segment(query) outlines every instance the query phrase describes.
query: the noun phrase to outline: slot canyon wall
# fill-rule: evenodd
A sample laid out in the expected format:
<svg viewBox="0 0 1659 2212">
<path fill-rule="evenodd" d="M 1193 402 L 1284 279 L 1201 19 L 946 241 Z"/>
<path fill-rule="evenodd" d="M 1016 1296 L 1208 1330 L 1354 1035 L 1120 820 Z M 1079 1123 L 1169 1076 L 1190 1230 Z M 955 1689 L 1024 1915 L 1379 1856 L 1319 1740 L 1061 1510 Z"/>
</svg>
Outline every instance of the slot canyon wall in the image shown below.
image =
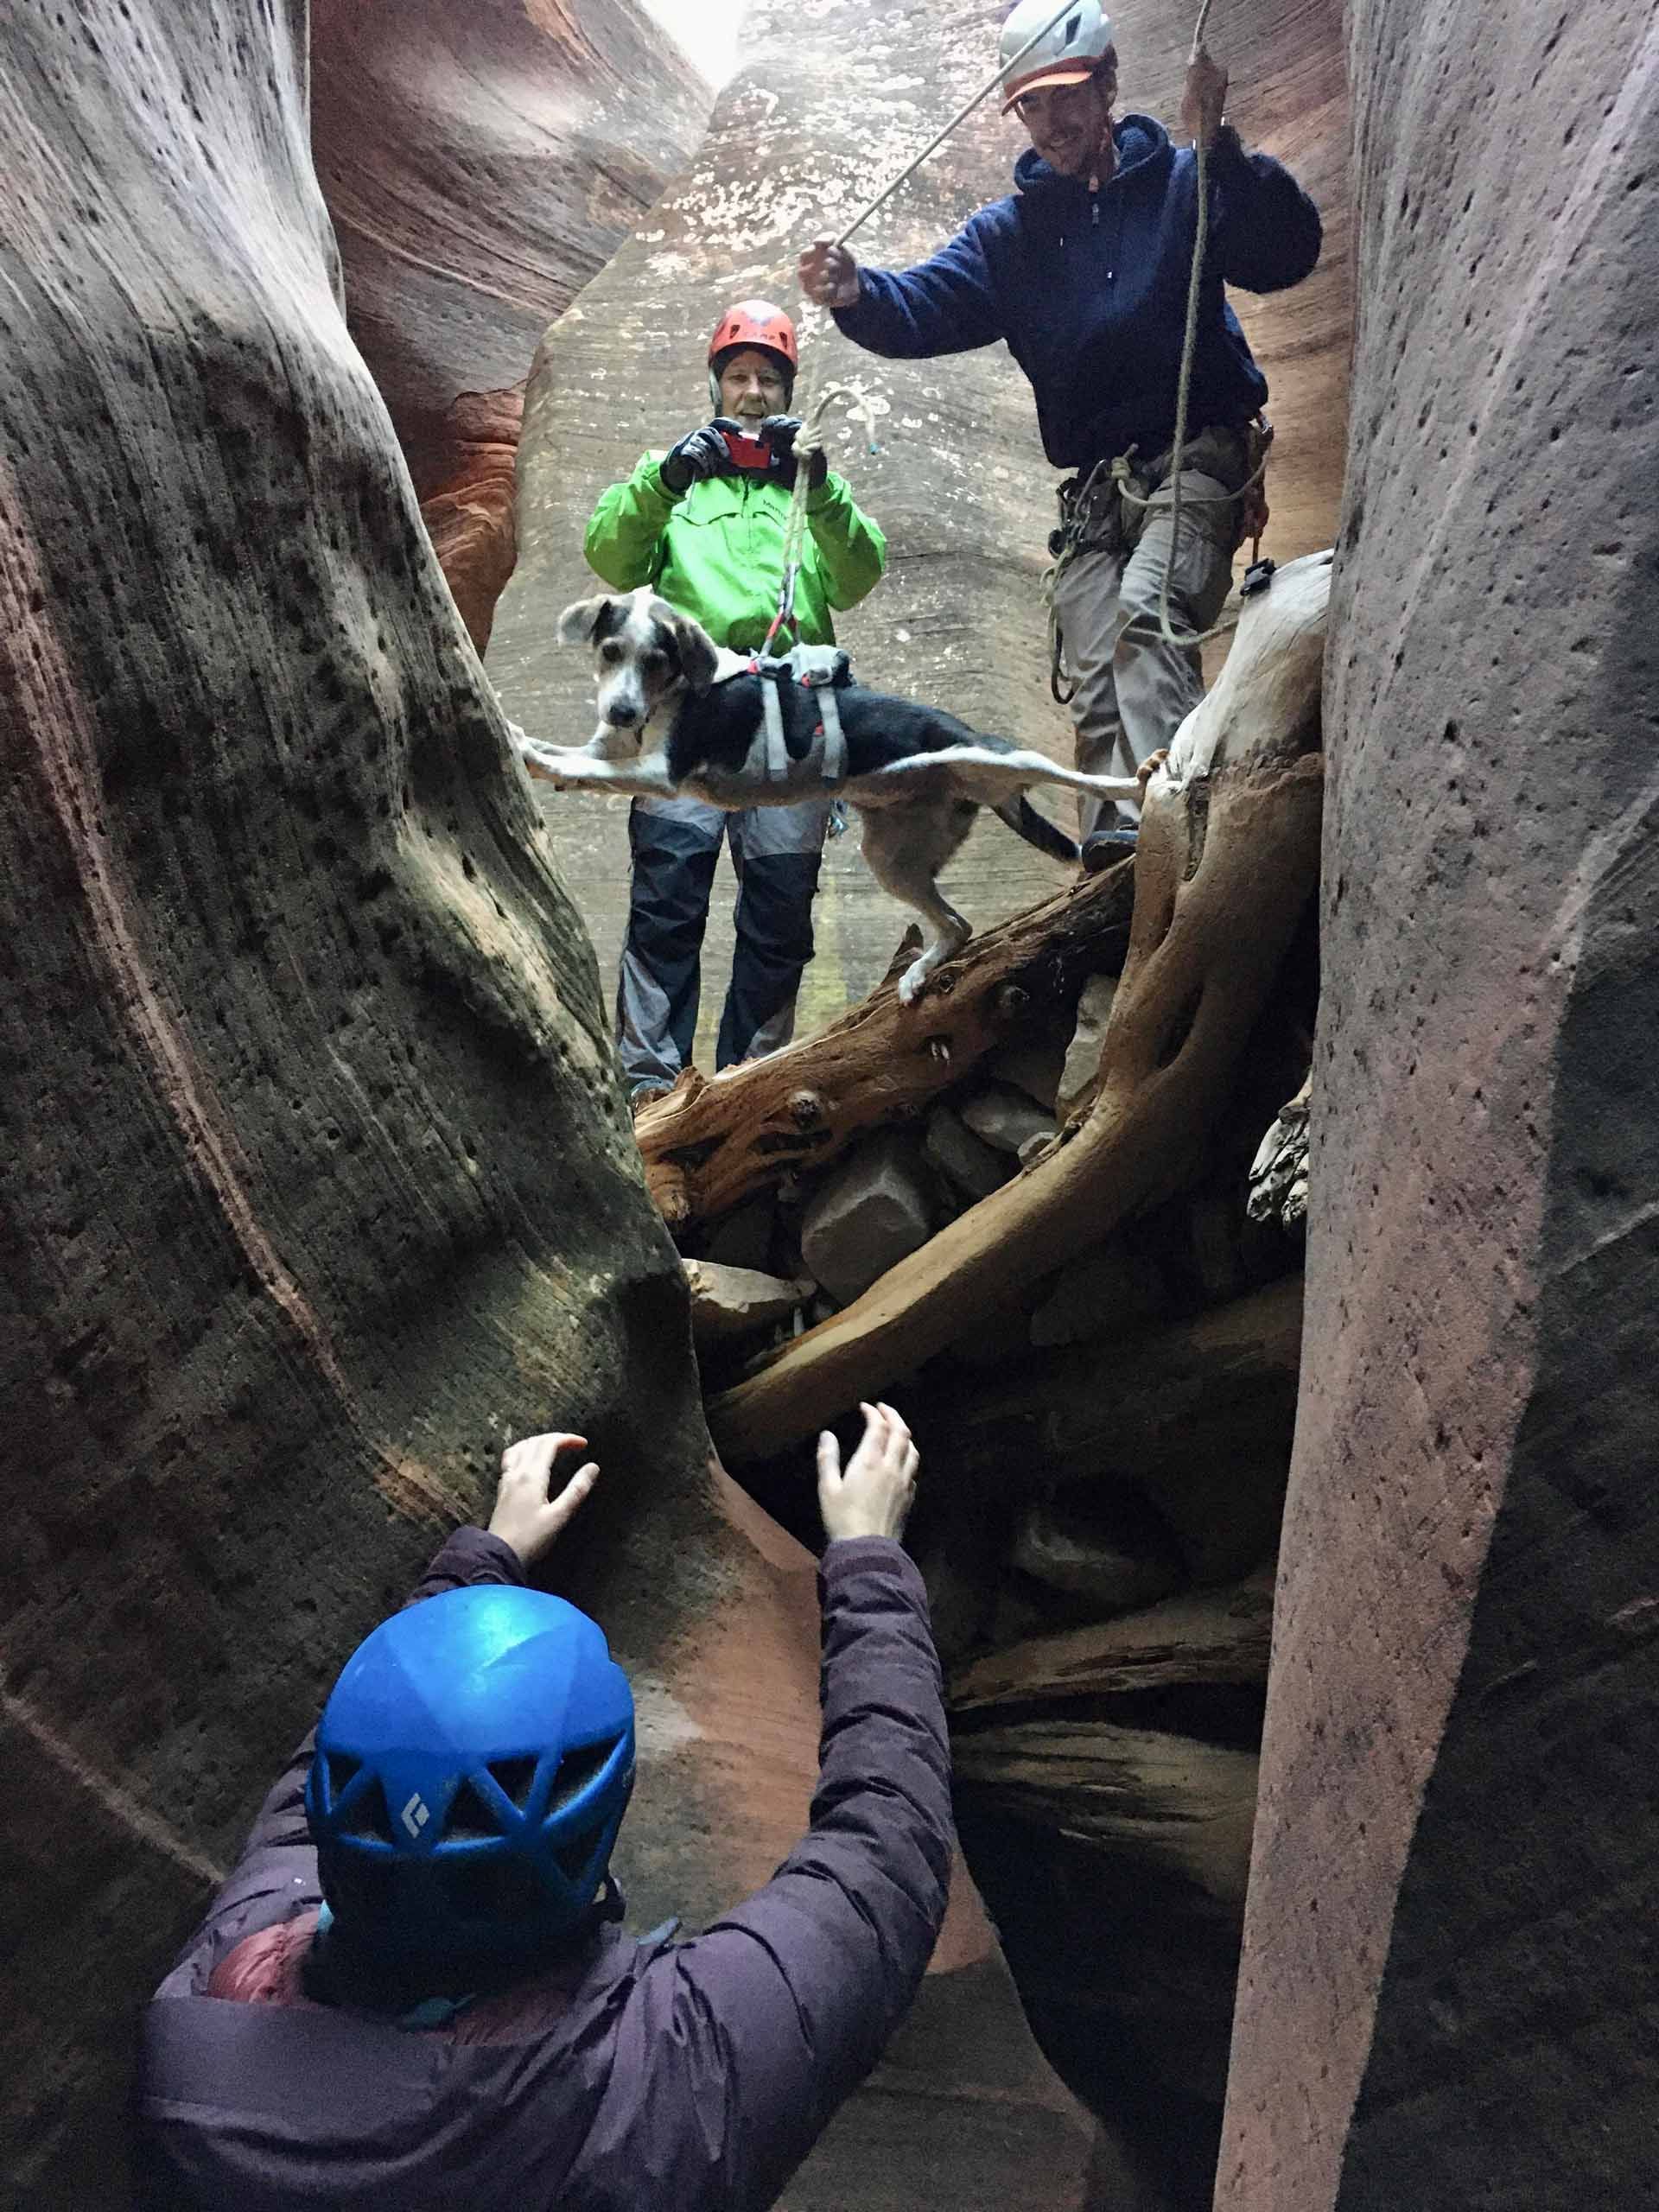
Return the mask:
<svg viewBox="0 0 1659 2212">
<path fill-rule="evenodd" d="M 531 1426 L 585 1429 L 607 1477 L 556 1567 L 561 1585 L 601 1615 L 640 1693 L 640 1783 L 620 1860 L 637 1910 L 700 1921 L 766 1876 L 803 1825 L 817 1747 L 815 1611 L 810 1561 L 708 1467 L 680 1267 L 647 1197 L 616 1084 L 592 951 L 429 544 L 384 404 L 340 316 L 334 244 L 307 146 L 303 10 L 264 0 L 89 0 L 72 12 L 24 0 L 0 43 L 0 140 L 11 186 L 0 302 L 0 802 L 6 988 L 0 1002 L 6 1557 L 0 1576 L 6 2001 L 0 2033 L 8 2202 L 109 2212 L 127 2201 L 125 2094 L 136 2014 L 350 1645 L 407 1587 L 442 1530 L 486 1506 L 500 1446 Z M 794 2207 L 1081 2203 L 1090 2130 L 1039 2061 L 984 1921 L 964 1890 L 917 2009 L 887 2063 L 791 2189 Z"/>
<path fill-rule="evenodd" d="M 757 292 L 800 312 L 794 257 L 817 231 L 850 220 L 995 67 L 1001 4 L 824 0 L 807 19 L 783 0 L 754 0 L 746 16 L 741 62 L 691 168 L 543 341 L 531 383 L 519 456 L 519 563 L 500 603 L 488 664 L 510 715 L 552 742 L 583 742 L 592 729 L 590 666 L 552 634 L 558 609 L 599 588 L 581 552 L 584 524 L 601 490 L 707 416 L 706 338 L 727 303 Z M 1042 582 L 1058 475 L 1042 456 L 1028 386 L 1002 346 L 925 363 L 880 360 L 850 346 L 820 310 L 804 311 L 802 395 L 850 380 L 874 398 L 879 453 L 838 413 L 829 417 L 830 459 L 889 537 L 888 575 L 837 627 L 866 682 L 934 702 L 985 728 L 1070 760 L 1071 723 L 1050 697 Z M 1351 314 L 1345 96 L 1336 0 L 1272 7 L 1253 1 L 1213 23 L 1212 42 L 1234 71 L 1233 114 L 1247 138 L 1287 160 L 1319 203 L 1327 227 L 1321 267 L 1301 288 L 1276 296 L 1233 296 L 1271 383 L 1281 431 L 1270 485 L 1274 517 L 1268 548 L 1282 559 L 1331 543 L 1339 494 Z M 902 267 L 937 249 L 978 206 L 1007 192 L 1025 133 L 988 102 L 853 242 L 869 264 Z M 816 916 L 818 953 L 804 982 L 800 1027 L 812 1027 L 862 995 L 883 974 L 906 918 L 868 880 L 850 836 L 829 845 Z M 546 797 L 543 804 L 557 853 L 583 888 L 602 975 L 613 975 L 626 912 L 626 801 Z M 1116 11 L 1124 105 L 1174 119 L 1192 22 L 1166 0 L 1131 0 Z M 1056 889 L 1064 874 L 987 817 L 954 867 L 962 905 L 979 928 Z M 730 887 L 716 889 L 705 954 L 705 1059 L 730 948 Z M 1071 825 L 1070 802 L 1053 793 L 1038 803 Z"/>
<path fill-rule="evenodd" d="M 572 9 L 556 0 L 311 0 L 311 136 L 316 169 L 340 246 L 348 326 L 388 404 L 436 553 L 476 647 L 484 650 L 497 597 L 513 566 L 513 465 L 530 363 L 541 333 L 606 263 L 692 152 L 706 123 L 713 92 L 658 23 L 632 0 Z"/>
<path fill-rule="evenodd" d="M 1303 1393 L 1283 1547 L 1260 1806 L 1217 2205 L 1230 2212 L 1376 2212 L 1406 2204 L 1554 2211 L 1644 2202 L 1653 2192 L 1654 1709 L 1659 1689 L 1651 1366 L 1659 1141 L 1655 578 L 1659 546 L 1659 377 L 1652 346 L 1659 35 L 1646 7 L 1476 9 L 1352 2 L 1347 32 L 1355 100 L 1360 302 L 1350 465 L 1325 702 L 1331 753 Z"/>
</svg>

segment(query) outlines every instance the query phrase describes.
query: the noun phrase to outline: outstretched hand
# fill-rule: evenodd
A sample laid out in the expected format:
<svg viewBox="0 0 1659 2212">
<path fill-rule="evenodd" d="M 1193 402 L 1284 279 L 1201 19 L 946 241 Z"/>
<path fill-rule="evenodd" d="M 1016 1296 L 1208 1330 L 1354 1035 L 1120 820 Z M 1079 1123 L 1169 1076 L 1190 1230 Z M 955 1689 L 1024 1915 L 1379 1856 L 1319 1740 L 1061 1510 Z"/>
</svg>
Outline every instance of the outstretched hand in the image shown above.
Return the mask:
<svg viewBox="0 0 1659 2212">
<path fill-rule="evenodd" d="M 838 1442 L 827 1430 L 819 1436 L 817 1452 L 819 1506 L 825 1531 L 830 1541 L 868 1535 L 900 1536 L 913 1500 L 919 1456 L 903 1418 L 888 1405 L 860 1403 L 865 1420 L 865 1432 L 843 1473 Z"/>
<path fill-rule="evenodd" d="M 804 294 L 815 303 L 830 308 L 851 307 L 860 297 L 858 263 L 847 247 L 836 245 L 832 236 L 825 233 L 802 253 L 798 262 L 798 278 Z"/>
<path fill-rule="evenodd" d="M 504 1452 L 497 1497 L 487 1528 L 513 1549 L 527 1569 L 550 1548 L 574 1516 L 597 1482 L 600 1471 L 597 1463 L 582 1463 L 554 1496 L 549 1492 L 555 1462 L 563 1452 L 587 1448 L 585 1437 L 562 1433 L 545 1433 L 514 1442 Z"/>
</svg>

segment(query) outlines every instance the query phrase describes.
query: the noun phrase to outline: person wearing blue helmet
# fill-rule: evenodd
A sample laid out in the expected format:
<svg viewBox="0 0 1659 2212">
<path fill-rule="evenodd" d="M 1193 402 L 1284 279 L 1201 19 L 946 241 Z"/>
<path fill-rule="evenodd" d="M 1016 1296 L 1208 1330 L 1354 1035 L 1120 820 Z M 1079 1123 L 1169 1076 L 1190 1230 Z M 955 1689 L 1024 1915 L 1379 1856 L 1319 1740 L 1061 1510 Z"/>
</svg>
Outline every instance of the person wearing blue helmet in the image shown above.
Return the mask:
<svg viewBox="0 0 1659 2212">
<path fill-rule="evenodd" d="M 586 1440 L 549 1433 L 510 1446 L 488 1529 L 461 1529 L 447 1541 L 405 1607 L 365 1639 L 338 1677 L 317 1726 L 266 1801 L 238 1863 L 145 2012 L 141 2088 L 146 2195 L 156 2205 L 298 2212 L 298 2208 L 601 2212 L 671 2203 L 675 2212 L 757 2212 L 772 2203 L 840 2103 L 874 2063 L 915 1993 L 943 1919 L 953 1843 L 941 1686 L 919 1576 L 899 1545 L 918 1462 L 907 1427 L 890 1407 L 865 1406 L 865 1433 L 844 1470 L 833 1437 L 820 1439 L 824 1732 L 810 1832 L 765 1888 L 691 1940 L 626 1937 L 610 1858 L 634 1780 L 633 1699 L 597 1623 L 525 1580 L 598 1480 L 590 1461 L 555 1490 L 556 1465 Z"/>
</svg>

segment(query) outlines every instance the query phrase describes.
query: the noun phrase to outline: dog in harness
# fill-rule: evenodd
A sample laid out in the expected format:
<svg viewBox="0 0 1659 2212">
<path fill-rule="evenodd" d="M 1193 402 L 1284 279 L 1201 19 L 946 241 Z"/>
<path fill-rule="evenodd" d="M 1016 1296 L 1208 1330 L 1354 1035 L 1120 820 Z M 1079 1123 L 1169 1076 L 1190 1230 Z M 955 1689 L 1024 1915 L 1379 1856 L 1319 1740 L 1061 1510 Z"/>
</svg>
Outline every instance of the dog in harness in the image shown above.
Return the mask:
<svg viewBox="0 0 1659 2212">
<path fill-rule="evenodd" d="M 902 1002 L 914 1001 L 937 969 L 967 943 L 971 925 L 939 893 L 936 876 L 964 841 L 982 804 L 1033 847 L 1060 861 L 1076 862 L 1077 846 L 1025 800 L 1026 788 L 1044 782 L 1113 800 L 1138 796 L 1138 780 L 1086 776 L 966 725 L 946 713 L 856 684 L 845 654 L 832 647 L 800 648 L 781 661 L 762 662 L 716 648 L 702 628 L 645 588 L 625 595 L 593 597 L 566 608 L 557 625 L 562 641 L 588 644 L 595 657 L 600 723 L 583 748 L 550 747 L 514 728 L 514 740 L 531 772 L 560 788 L 659 797 L 686 793 L 730 811 L 817 797 L 843 799 L 861 817 L 862 855 L 879 883 L 922 922 L 924 947 L 897 986 Z"/>
</svg>

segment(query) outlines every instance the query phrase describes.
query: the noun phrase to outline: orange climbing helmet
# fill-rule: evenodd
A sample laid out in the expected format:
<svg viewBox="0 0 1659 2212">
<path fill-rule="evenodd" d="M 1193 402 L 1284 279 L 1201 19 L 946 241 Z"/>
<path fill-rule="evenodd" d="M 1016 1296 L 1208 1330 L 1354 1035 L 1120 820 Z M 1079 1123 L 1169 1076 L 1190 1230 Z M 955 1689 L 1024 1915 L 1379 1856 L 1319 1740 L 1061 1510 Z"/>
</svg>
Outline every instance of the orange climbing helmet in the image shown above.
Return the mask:
<svg viewBox="0 0 1659 2212">
<path fill-rule="evenodd" d="M 718 380 L 727 356 L 737 350 L 752 347 L 766 353 L 780 361 L 791 390 L 799 364 L 798 344 L 794 323 L 785 311 L 769 302 L 751 298 L 735 304 L 722 316 L 709 342 L 708 361 L 715 404 L 719 404 Z"/>
</svg>

